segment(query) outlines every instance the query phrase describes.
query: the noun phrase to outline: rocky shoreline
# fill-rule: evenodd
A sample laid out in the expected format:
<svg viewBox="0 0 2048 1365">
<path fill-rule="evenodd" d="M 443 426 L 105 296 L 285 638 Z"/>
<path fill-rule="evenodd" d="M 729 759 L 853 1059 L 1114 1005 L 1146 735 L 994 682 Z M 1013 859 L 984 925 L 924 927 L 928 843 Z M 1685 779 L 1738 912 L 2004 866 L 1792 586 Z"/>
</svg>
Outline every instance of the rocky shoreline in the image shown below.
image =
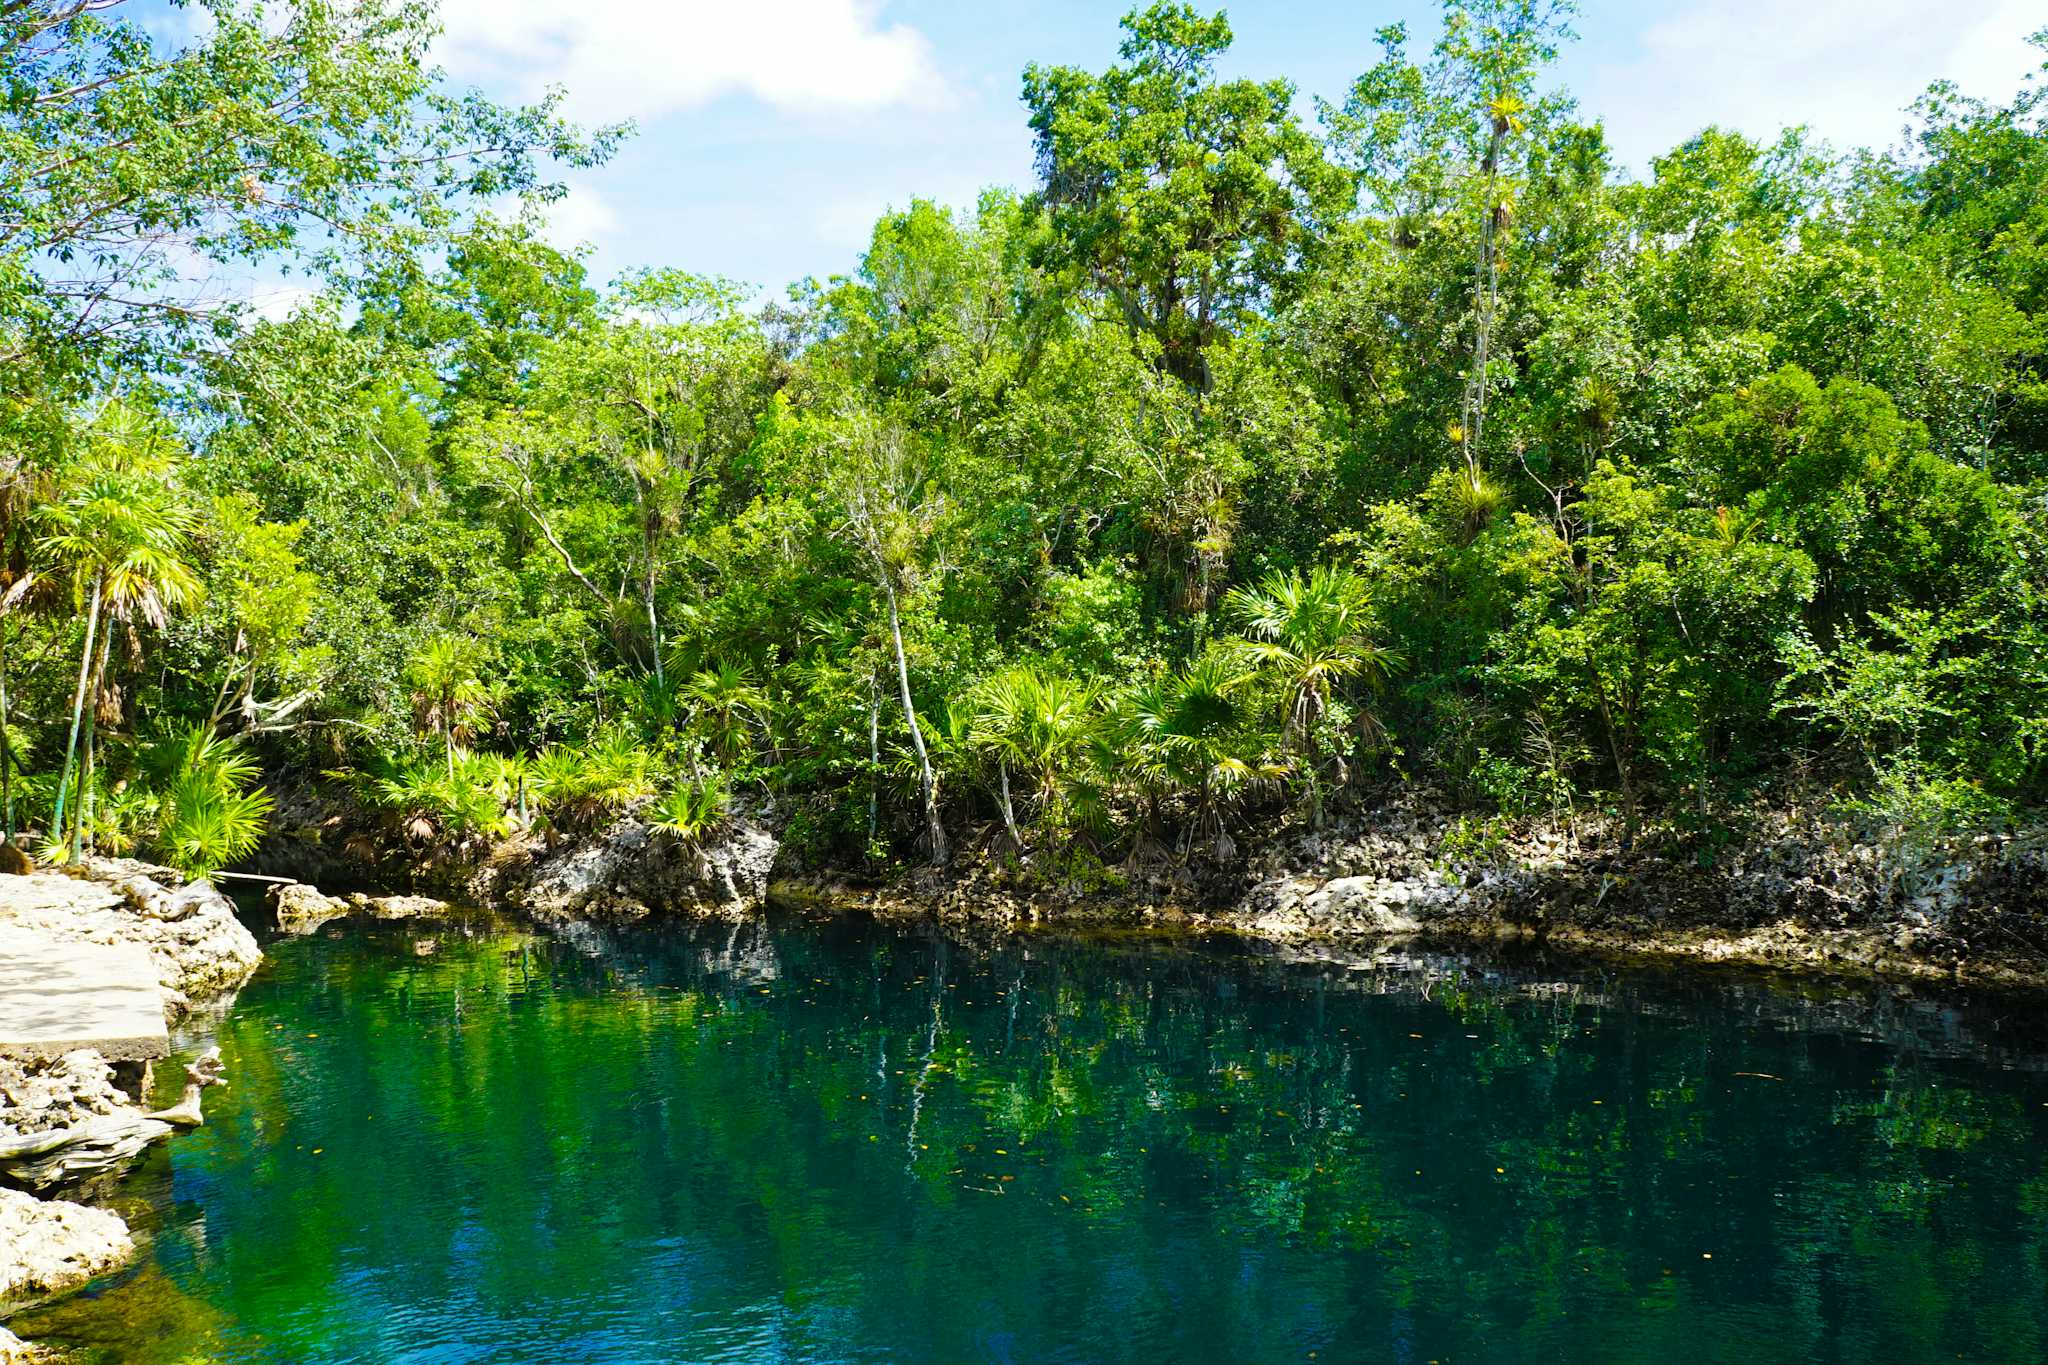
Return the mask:
<svg viewBox="0 0 2048 1365">
<path fill-rule="evenodd" d="M 1233 865 L 1190 870 L 1186 865 L 1115 868 L 1101 885 L 1044 876 L 1021 860 L 995 856 L 881 878 L 826 872 L 780 872 L 771 894 L 813 906 L 1009 927 L 1098 927 L 1227 934 L 1278 944 L 1534 943 L 1607 958 L 1690 962 L 1923 982 L 2048 990 L 2048 830 L 1979 838 L 1909 852 L 1864 829 L 1810 812 L 1767 811 L 1710 858 L 1661 848 L 1625 848 L 1616 830 L 1589 820 L 1568 833 L 1540 826 L 1481 827 L 1424 794 L 1409 794 L 1318 829 L 1282 830 L 1268 845 Z"/>
<path fill-rule="evenodd" d="M 1609 957 L 1672 959 L 1920 981 L 2048 988 L 2048 829 L 1917 844 L 1811 805 L 1759 806 L 1719 839 L 1630 844 L 1613 821 L 1584 814 L 1569 822 L 1479 820 L 1423 786 L 1400 785 L 1334 817 L 1325 829 L 1277 819 L 1228 860 L 1162 856 L 1075 871 L 1070 859 L 1014 855 L 998 837 L 969 837 L 946 869 L 806 864 L 778 842 L 774 808 L 754 807 L 699 843 L 664 837 L 632 809 L 598 832 L 559 840 L 517 839 L 463 858 L 426 859 L 407 868 L 438 894 L 513 911 L 542 925 L 636 919 L 659 913 L 746 915 L 772 896 L 816 907 L 1017 928 L 1040 926 L 1131 928 L 1231 934 L 1272 942 L 1531 941 Z M 340 845 L 361 848 L 360 833 L 324 851 L 302 847 L 270 870 L 345 864 Z M 357 863 L 356 877 L 375 880 L 374 868 Z"/>
<path fill-rule="evenodd" d="M 64 1294 L 125 1265 L 134 1256 L 134 1241 L 119 1215 L 47 1193 L 71 1194 L 117 1172 L 151 1143 L 196 1119 L 200 1071 L 189 1068 L 188 1103 L 152 1113 L 147 1108 L 150 1074 L 146 1064 L 129 1064 L 125 1074 L 96 1049 L 79 1047 L 56 1055 L 0 1055 L 0 1171 L 20 1188 L 0 1188 L 0 1363 L 44 1358 L 7 1332 L 3 1321 L 21 1308 Z M 189 1025 L 206 1013 L 224 1010 L 261 960 L 261 950 L 231 903 L 207 882 L 184 884 L 168 870 L 126 860 L 91 859 L 74 874 L 0 875 L 0 926 L 19 941 L 140 948 L 154 974 L 165 1026 Z"/>
</svg>

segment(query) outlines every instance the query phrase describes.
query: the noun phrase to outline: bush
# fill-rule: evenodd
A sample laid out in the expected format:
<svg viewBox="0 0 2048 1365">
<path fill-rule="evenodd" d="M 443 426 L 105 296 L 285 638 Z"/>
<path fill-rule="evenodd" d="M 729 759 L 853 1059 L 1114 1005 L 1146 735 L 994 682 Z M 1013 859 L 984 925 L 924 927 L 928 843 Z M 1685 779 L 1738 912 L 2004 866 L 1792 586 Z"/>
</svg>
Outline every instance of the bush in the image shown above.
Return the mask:
<svg viewBox="0 0 2048 1365">
<path fill-rule="evenodd" d="M 693 779 L 678 779 L 648 811 L 654 828 L 685 843 L 693 843 L 723 822 L 730 808 L 730 793 L 721 776 L 712 774 Z"/>
<path fill-rule="evenodd" d="M 538 805 L 551 828 L 566 832 L 587 831 L 633 802 L 656 792 L 656 759 L 623 732 L 613 731 L 584 746 L 552 745 L 533 761 L 532 774 Z"/>
</svg>

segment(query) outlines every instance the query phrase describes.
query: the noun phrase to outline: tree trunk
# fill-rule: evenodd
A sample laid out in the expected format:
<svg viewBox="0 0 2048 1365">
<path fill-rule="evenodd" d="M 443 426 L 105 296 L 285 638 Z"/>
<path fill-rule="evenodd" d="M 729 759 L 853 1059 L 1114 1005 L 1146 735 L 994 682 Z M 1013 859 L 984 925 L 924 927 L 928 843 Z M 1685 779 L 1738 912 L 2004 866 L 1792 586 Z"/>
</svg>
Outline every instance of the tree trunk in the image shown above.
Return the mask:
<svg viewBox="0 0 2048 1365">
<path fill-rule="evenodd" d="M 651 572 L 647 582 L 644 601 L 646 614 L 650 630 L 652 667 L 657 689 L 665 692 L 666 688 L 662 652 L 662 639 L 657 615 L 653 578 Z"/>
<path fill-rule="evenodd" d="M 905 713 L 915 755 L 919 764 L 922 803 L 931 846 L 931 864 L 942 867 L 949 859 L 946 837 L 939 815 L 937 797 L 937 782 L 913 704 L 896 592 L 885 567 L 881 576 L 888 610 L 889 622 L 897 667 L 901 703 Z"/>
<path fill-rule="evenodd" d="M 50 829 L 51 837 L 62 840 L 67 792 L 73 775 L 85 696 L 99 616 L 103 584 L 96 578 L 89 603 L 86 634 L 72 710 L 71 725 Z"/>
<path fill-rule="evenodd" d="M 8 722 L 10 711 L 8 701 L 6 671 L 8 632 L 6 619 L 0 616 L 0 808 L 4 808 L 4 822 L 0 827 L 6 841 L 11 842 L 15 834 L 12 776 L 14 765 Z"/>
<path fill-rule="evenodd" d="M 870 668 L 869 734 L 870 746 L 870 791 L 867 815 L 867 839 L 869 848 L 873 847 L 878 831 L 879 778 L 880 771 L 879 754 L 879 710 L 878 685 L 874 671 Z"/>
<path fill-rule="evenodd" d="M 1496 258 L 1498 163 L 1505 132 L 1496 124 L 1481 166 L 1486 188 L 1480 231 L 1475 303 L 1475 332 L 1473 366 L 1468 382 L 1461 444 L 1468 477 L 1476 486 L 1481 470 L 1479 443 L 1483 425 L 1498 267 Z"/>
<path fill-rule="evenodd" d="M 1011 795 L 1006 761 L 999 761 L 1000 791 L 1002 813 L 1008 834 L 1014 846 L 1021 852 L 1023 846 L 1014 811 Z"/>
<path fill-rule="evenodd" d="M 104 676 L 112 629 L 111 620 L 107 629 L 101 632 L 86 709 L 78 797 L 75 810 L 71 848 L 71 861 L 77 862 L 84 846 L 86 830 L 92 818 L 92 781 L 95 770 L 97 715 L 104 689 Z"/>
</svg>

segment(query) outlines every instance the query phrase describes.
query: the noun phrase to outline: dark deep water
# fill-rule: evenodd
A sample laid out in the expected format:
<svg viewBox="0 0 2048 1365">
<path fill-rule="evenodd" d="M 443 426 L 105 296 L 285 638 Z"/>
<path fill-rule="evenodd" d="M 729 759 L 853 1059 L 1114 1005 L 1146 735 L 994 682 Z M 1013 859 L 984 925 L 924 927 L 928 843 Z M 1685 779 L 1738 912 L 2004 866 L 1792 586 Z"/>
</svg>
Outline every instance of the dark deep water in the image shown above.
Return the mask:
<svg viewBox="0 0 2048 1365">
<path fill-rule="evenodd" d="M 2048 1074 L 2039 1000 L 1931 1003 L 1877 988 L 1792 988 L 1704 973 L 1644 974 L 1519 961 L 1426 958 L 1376 969 L 1295 963 L 1224 946 L 1007 939 L 982 949 L 858 921 L 780 921 L 559 941 L 486 925 L 331 926 L 318 939 L 280 942 L 219 1031 L 233 1086 L 208 1095 L 212 1125 L 157 1152 L 126 1187 L 119 1206 L 154 1240 L 139 1269 L 104 1289 L 11 1324 L 117 1361 L 899 1361 L 1876 1362 L 2048 1360 Z"/>
</svg>

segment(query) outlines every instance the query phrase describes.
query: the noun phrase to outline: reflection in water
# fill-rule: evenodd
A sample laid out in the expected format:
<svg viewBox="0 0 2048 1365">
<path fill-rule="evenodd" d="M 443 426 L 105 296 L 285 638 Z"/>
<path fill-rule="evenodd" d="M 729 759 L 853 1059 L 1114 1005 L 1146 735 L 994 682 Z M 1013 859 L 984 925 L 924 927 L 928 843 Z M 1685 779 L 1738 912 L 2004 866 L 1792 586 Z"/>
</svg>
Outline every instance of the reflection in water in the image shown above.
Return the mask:
<svg viewBox="0 0 2048 1365">
<path fill-rule="evenodd" d="M 332 926 L 322 939 L 282 943 L 219 1034 L 234 1086 L 209 1098 L 213 1124 L 153 1160 L 134 1189 L 153 1248 L 143 1270 L 106 1291 L 16 1323 L 121 1361 L 1207 1360 L 1880 1362 L 2048 1359 L 2048 1085 L 2020 1006 L 1958 1008 L 1883 991 L 1798 993 L 1762 984 L 1441 959 L 1302 963 L 1221 947 L 1007 940 L 982 948 L 841 919 L 544 940 L 483 926 Z"/>
</svg>

